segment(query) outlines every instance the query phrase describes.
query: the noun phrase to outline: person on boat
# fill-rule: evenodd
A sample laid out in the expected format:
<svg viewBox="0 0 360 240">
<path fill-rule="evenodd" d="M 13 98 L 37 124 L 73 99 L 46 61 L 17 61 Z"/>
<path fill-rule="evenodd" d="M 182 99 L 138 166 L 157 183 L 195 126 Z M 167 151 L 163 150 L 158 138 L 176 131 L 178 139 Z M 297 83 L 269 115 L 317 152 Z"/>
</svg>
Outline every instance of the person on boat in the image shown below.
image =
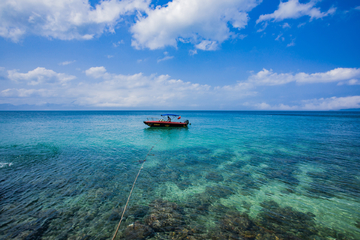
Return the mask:
<svg viewBox="0 0 360 240">
<path fill-rule="evenodd" d="M 171 118 L 168 116 L 168 120 L 167 118 L 168 122 L 171 122 Z"/>
</svg>

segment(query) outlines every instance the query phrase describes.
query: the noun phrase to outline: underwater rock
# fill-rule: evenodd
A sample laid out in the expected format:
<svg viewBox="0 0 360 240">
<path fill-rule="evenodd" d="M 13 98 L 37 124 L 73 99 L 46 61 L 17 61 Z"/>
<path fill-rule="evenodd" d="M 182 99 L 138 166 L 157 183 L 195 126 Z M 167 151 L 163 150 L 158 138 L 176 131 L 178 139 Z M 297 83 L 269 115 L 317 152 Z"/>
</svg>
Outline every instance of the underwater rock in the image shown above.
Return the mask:
<svg viewBox="0 0 360 240">
<path fill-rule="evenodd" d="M 129 217 L 136 220 L 140 218 L 143 218 L 147 213 L 149 209 L 149 207 L 147 206 L 139 205 L 136 205 L 129 207 L 124 214 L 124 219 L 128 218 Z M 109 216 L 108 214 L 108 220 L 111 221 L 120 220 L 122 214 L 124 209 L 122 206 L 121 208 L 117 208 L 112 210 L 110 214 Z"/>
<path fill-rule="evenodd" d="M 316 197 L 314 198 L 323 197 L 329 198 L 334 197 L 341 198 L 342 195 L 351 196 L 355 198 L 360 198 L 360 179 L 353 175 L 348 171 L 344 169 L 328 165 L 324 167 L 324 172 L 308 172 L 307 174 L 312 180 L 307 188 L 310 197 Z"/>
<path fill-rule="evenodd" d="M 179 180 L 180 176 L 179 170 L 173 169 L 164 168 L 160 168 L 157 172 L 158 173 L 154 176 L 158 182 L 168 182 L 166 181 L 176 182 Z"/>
<path fill-rule="evenodd" d="M 225 214 L 220 220 L 218 226 L 210 231 L 208 235 L 207 239 L 220 240 L 224 239 L 253 240 L 278 240 L 282 238 L 273 232 L 261 227 L 257 226 L 249 217 L 246 213 L 240 213 L 236 211 L 230 211 Z"/>
<path fill-rule="evenodd" d="M 244 195 L 251 195 L 253 194 L 255 190 L 259 190 L 261 186 L 265 183 L 263 180 L 264 179 L 257 179 L 253 177 L 250 173 L 245 171 L 239 170 L 236 174 L 232 175 L 226 182 L 237 182 L 239 185 L 241 189 L 241 194 Z"/>
<path fill-rule="evenodd" d="M 141 222 L 136 221 L 128 226 L 127 226 L 125 230 L 122 235 L 124 239 L 133 240 L 137 240 L 146 239 L 147 237 L 151 237 L 154 233 L 153 229 L 146 225 L 139 223 Z"/>
<path fill-rule="evenodd" d="M 251 229 L 254 225 L 250 219 L 249 218 L 247 214 L 240 214 L 236 212 L 233 212 L 226 214 L 224 218 L 221 221 L 221 228 L 228 231 L 239 234 Z"/>
<path fill-rule="evenodd" d="M 233 163 L 232 163 L 225 166 L 226 169 L 232 172 L 236 173 L 240 173 L 243 171 L 241 170 L 245 165 L 249 164 L 247 162 L 243 161 L 238 161 Z"/>
<path fill-rule="evenodd" d="M 114 209 L 114 211 L 113 209 L 110 215 L 108 218 L 109 221 L 116 221 L 120 220 L 121 216 L 121 214 L 119 210 L 118 209 Z"/>
<path fill-rule="evenodd" d="M 217 185 L 218 186 L 207 187 L 205 192 L 210 195 L 214 197 L 221 198 L 225 198 L 233 194 L 234 194 L 234 192 L 230 187 Z"/>
<path fill-rule="evenodd" d="M 142 218 L 148 213 L 149 209 L 149 207 L 147 206 L 140 205 L 137 205 L 130 207 L 128 211 L 128 215 L 133 215 L 135 219 Z"/>
<path fill-rule="evenodd" d="M 358 228 L 360 228 L 360 221 L 356 221 L 355 227 L 356 226 Z"/>
<path fill-rule="evenodd" d="M 224 213 L 236 210 L 234 207 L 230 208 L 231 207 L 227 207 L 219 203 L 216 203 L 212 205 L 209 208 L 211 213 L 215 215 L 218 218 L 222 218 L 224 215 Z"/>
<path fill-rule="evenodd" d="M 258 215 L 260 219 L 259 224 L 265 228 L 274 232 L 280 236 L 284 238 L 290 238 L 294 239 L 298 238 L 303 239 L 311 239 L 308 237 L 315 235 L 319 235 L 315 228 L 316 225 L 314 219 L 315 215 L 309 212 L 308 213 L 304 213 L 293 210 L 291 207 L 281 207 L 274 201 L 266 201 L 260 204 L 263 208 L 259 215 Z"/>
<path fill-rule="evenodd" d="M 150 205 L 150 213 L 145 219 L 145 223 L 155 230 L 155 231 L 160 232 L 174 231 L 184 224 L 183 214 L 177 204 L 163 200 L 159 199 L 154 201 Z"/>
<path fill-rule="evenodd" d="M 222 175 L 220 174 L 215 173 L 211 172 L 213 173 L 209 173 L 206 175 L 206 179 L 217 182 L 223 181 L 224 179 Z"/>
<path fill-rule="evenodd" d="M 59 213 L 55 210 L 49 210 L 45 212 L 41 212 L 38 219 L 34 221 L 20 225 L 17 226 L 11 230 L 9 234 L 4 238 L 6 239 L 12 239 L 17 237 L 28 240 L 41 239 L 43 235 L 47 230 L 51 221 L 57 217 Z"/>
<path fill-rule="evenodd" d="M 182 190 L 184 190 L 189 187 L 192 186 L 192 182 L 189 180 L 183 180 L 185 181 L 175 182 L 175 184 Z"/>
</svg>

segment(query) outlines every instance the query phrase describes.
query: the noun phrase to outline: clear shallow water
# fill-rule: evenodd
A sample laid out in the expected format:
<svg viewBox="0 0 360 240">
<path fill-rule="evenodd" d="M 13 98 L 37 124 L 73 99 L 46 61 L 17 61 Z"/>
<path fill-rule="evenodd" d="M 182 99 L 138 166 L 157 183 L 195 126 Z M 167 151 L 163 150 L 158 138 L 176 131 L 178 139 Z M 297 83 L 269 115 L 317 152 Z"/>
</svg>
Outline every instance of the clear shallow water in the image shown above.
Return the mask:
<svg viewBox="0 0 360 240">
<path fill-rule="evenodd" d="M 0 112 L 0 239 L 99 239 L 112 238 L 135 177 L 140 167 L 140 163 L 154 144 L 158 142 L 148 157 L 132 195 L 126 216 L 117 238 L 130 239 L 277 239 L 360 239 L 360 113 L 352 112 L 177 112 L 193 124 L 188 128 L 172 129 L 150 129 L 141 122 L 149 116 L 157 116 L 162 112 Z"/>
</svg>

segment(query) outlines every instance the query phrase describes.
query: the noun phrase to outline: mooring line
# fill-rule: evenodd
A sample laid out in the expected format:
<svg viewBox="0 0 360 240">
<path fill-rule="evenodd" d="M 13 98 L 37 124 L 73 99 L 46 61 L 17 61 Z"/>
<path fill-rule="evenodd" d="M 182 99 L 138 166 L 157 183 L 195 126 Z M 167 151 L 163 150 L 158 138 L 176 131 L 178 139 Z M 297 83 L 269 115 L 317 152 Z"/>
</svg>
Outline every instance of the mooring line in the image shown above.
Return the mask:
<svg viewBox="0 0 360 240">
<path fill-rule="evenodd" d="M 131 195 L 137 180 L 139 176 L 141 171 L 143 168 L 143 166 L 146 161 L 146 159 L 152 150 L 159 141 L 163 139 L 161 137 L 151 148 L 145 157 L 145 158 L 142 162 L 141 166 L 135 179 L 133 184 L 129 195 L 125 206 L 120 220 L 116 230 L 112 239 L 113 240 L 114 240 L 117 234 L 120 227 L 121 223 L 123 219 L 124 214 L 128 205 Z"/>
</svg>

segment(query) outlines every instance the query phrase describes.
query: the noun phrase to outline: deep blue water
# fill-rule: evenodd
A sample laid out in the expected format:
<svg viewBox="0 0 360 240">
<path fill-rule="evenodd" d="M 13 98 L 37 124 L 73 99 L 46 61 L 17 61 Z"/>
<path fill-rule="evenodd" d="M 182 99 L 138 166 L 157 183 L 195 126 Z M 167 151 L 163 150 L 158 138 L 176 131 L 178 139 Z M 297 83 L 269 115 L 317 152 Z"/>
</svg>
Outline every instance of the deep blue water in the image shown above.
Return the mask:
<svg viewBox="0 0 360 240">
<path fill-rule="evenodd" d="M 149 128 L 142 122 L 148 117 L 159 116 L 162 112 L 138 111 L 87 111 L 24 112 L 0 112 L 0 239 L 110 239 L 113 235 L 132 185 L 142 161 L 153 146 L 137 182 L 117 238 L 128 239 L 360 239 L 360 112 L 243 112 L 173 111 L 192 123 L 188 128 L 158 129 Z"/>
</svg>

